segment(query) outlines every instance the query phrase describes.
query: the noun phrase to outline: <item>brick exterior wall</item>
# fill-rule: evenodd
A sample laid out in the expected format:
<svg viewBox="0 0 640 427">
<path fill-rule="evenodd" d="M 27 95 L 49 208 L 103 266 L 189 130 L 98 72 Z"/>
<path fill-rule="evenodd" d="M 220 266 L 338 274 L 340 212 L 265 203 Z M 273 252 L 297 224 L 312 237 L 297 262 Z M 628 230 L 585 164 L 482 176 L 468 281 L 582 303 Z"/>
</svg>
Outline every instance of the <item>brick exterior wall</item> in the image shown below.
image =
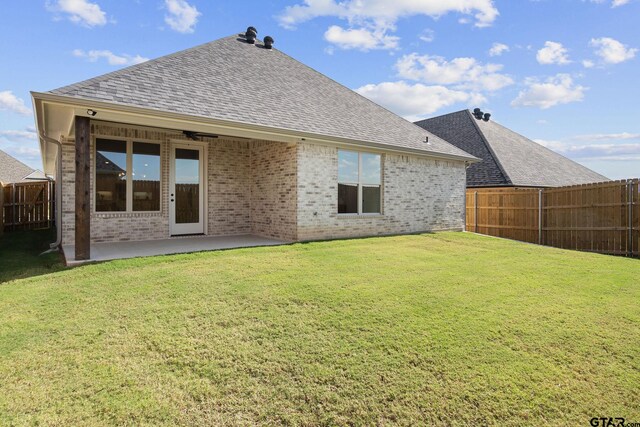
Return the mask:
<svg viewBox="0 0 640 427">
<path fill-rule="evenodd" d="M 303 142 L 295 145 L 276 142 L 225 138 L 207 139 L 207 230 L 208 235 L 230 235 L 253 234 L 289 241 L 323 239 L 407 233 L 441 230 L 463 230 L 466 167 L 461 163 L 387 153 L 383 155 L 383 214 L 374 216 L 338 216 L 337 211 L 337 148 Z M 161 146 L 161 210 L 157 213 L 96 213 L 91 200 L 91 242 L 165 239 L 169 237 L 169 184 L 170 140 L 187 140 L 181 132 L 95 122 L 91 126 L 92 137 L 91 164 L 91 195 L 94 188 L 94 141 L 96 136 L 160 142 Z M 62 213 L 62 230 L 63 244 L 74 244 L 75 159 L 74 140 L 63 140 Z"/>
<path fill-rule="evenodd" d="M 251 157 L 251 168 L 253 175 L 251 192 L 252 196 L 251 205 L 252 233 L 263 236 L 292 241 L 297 240 L 296 227 L 297 194 L 296 189 L 296 169 L 297 165 L 296 146 L 290 146 L 284 143 L 262 142 L 254 142 Z"/>
<path fill-rule="evenodd" d="M 207 204 L 205 208 L 208 235 L 231 235 L 254 234 L 286 240 L 295 240 L 296 201 L 295 196 L 295 148 L 279 142 L 224 138 L 206 139 L 207 143 Z M 97 122 L 91 122 L 91 194 L 94 195 L 94 145 L 96 137 L 114 138 L 158 142 L 161 146 L 161 208 L 159 213 L 137 213 L 129 212 L 95 213 L 93 196 L 91 202 L 91 242 L 150 240 L 169 238 L 169 204 L 167 195 L 169 191 L 170 141 L 181 140 L 188 141 L 181 132 Z M 75 217 L 74 213 L 75 193 L 75 146 L 73 140 L 63 140 L 62 211 L 62 232 L 63 244 L 74 244 Z"/>
<path fill-rule="evenodd" d="M 338 148 L 333 147 L 302 143 L 298 147 L 298 228 L 297 237 L 299 241 L 338 238 L 409 233 L 445 230 L 462 230 L 464 226 L 464 213 L 466 176 L 465 163 L 386 153 L 382 157 L 383 212 L 380 216 L 337 215 Z"/>
</svg>

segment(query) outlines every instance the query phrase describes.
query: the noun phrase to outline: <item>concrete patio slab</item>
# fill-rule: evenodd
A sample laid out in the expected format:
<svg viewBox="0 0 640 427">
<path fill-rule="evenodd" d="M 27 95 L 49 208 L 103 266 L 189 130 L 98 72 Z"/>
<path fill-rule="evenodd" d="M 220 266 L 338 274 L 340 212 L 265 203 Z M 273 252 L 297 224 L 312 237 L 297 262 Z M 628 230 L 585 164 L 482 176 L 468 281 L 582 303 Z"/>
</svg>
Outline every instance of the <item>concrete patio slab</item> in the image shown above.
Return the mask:
<svg viewBox="0 0 640 427">
<path fill-rule="evenodd" d="M 74 260 L 75 249 L 74 245 L 62 245 L 68 267 L 89 262 L 95 262 L 140 257 L 165 255 L 226 249 L 281 245 L 289 242 L 251 235 L 238 235 L 236 236 L 202 236 L 176 237 L 168 239 L 145 241 L 113 242 L 105 243 L 91 243 L 91 259 L 87 261 L 78 261 Z"/>
</svg>

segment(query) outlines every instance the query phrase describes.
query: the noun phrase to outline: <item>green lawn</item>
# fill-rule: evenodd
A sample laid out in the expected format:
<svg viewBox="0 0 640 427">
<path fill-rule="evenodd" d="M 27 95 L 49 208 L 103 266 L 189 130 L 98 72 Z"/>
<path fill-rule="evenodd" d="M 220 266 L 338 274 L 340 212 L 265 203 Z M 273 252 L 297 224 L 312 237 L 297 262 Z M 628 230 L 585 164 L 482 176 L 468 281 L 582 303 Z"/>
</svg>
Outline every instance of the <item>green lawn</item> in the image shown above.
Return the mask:
<svg viewBox="0 0 640 427">
<path fill-rule="evenodd" d="M 258 425 L 394 425 L 436 424 L 443 425 L 588 425 L 591 417 L 625 417 L 627 422 L 640 421 L 640 261 L 560 250 L 459 233 L 434 234 L 328 242 L 117 261 L 55 272 L 0 284 L 0 425 Z"/>
<path fill-rule="evenodd" d="M 54 228 L 48 230 L 26 231 L 18 231 L 6 232 L 0 236 L 0 284 L 7 281 L 15 279 L 50 273 L 62 269 L 62 260 L 59 253 L 41 254 L 49 249 L 50 243 L 54 242 L 56 238 L 56 233 Z"/>
</svg>

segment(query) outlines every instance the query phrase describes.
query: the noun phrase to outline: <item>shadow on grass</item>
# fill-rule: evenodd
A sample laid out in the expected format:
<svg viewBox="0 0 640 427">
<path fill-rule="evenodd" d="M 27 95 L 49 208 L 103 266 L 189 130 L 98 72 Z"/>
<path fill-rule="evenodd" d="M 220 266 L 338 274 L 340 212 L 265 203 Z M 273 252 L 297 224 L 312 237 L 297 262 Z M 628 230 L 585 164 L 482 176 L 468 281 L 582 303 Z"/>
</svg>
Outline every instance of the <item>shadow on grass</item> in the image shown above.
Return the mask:
<svg viewBox="0 0 640 427">
<path fill-rule="evenodd" d="M 13 280 L 46 274 L 60 270 L 64 268 L 63 262 L 60 252 L 55 252 L 39 255 L 49 249 L 49 244 L 55 241 L 56 233 L 54 228 L 45 230 L 14 231 L 6 232 L 0 237 L 0 284 Z"/>
</svg>

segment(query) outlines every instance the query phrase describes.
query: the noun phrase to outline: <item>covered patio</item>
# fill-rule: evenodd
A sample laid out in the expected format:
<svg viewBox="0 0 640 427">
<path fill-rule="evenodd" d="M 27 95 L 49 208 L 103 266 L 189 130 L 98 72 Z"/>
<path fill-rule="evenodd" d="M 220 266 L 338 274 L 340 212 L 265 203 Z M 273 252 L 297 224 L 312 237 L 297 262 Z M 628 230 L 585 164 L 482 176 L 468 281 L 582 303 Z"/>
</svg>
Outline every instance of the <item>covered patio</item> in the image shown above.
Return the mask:
<svg viewBox="0 0 640 427">
<path fill-rule="evenodd" d="M 164 255 L 239 248 L 282 245 L 290 242 L 251 235 L 238 235 L 236 236 L 202 236 L 176 237 L 165 239 L 141 241 L 130 241 L 95 243 L 91 243 L 91 258 L 87 260 L 75 260 L 75 245 L 62 245 L 67 266 L 74 266 L 90 262 L 96 262 L 140 257 Z"/>
</svg>

